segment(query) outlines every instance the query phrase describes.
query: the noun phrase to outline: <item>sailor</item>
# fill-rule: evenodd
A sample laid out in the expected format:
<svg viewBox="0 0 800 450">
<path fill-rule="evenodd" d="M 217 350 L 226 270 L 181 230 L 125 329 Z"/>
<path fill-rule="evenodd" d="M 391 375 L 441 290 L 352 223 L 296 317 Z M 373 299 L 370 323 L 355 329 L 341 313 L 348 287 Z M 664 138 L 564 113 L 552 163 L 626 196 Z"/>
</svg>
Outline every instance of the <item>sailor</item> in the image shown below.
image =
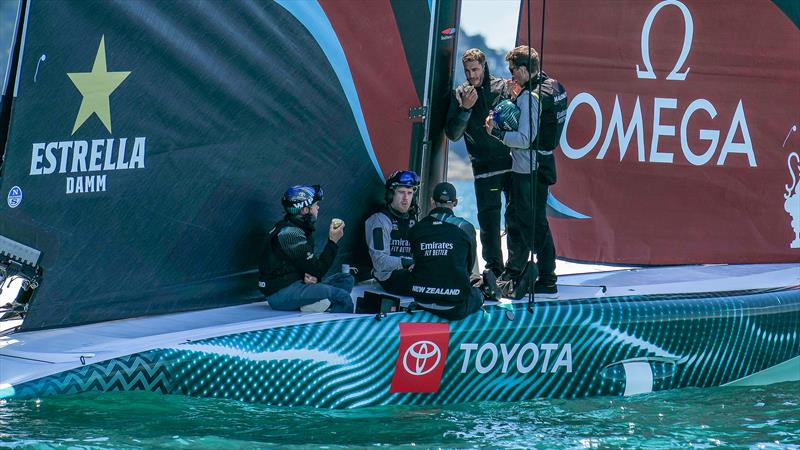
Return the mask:
<svg viewBox="0 0 800 450">
<path fill-rule="evenodd" d="M 466 220 L 454 215 L 453 209 L 458 203 L 455 187 L 451 184 L 444 182 L 437 185 L 433 191 L 432 205 L 435 208 L 410 231 L 410 239 L 415 266 L 411 274 L 413 295 L 417 305 L 421 308 L 439 316 L 451 320 L 459 320 L 479 310 L 483 303 L 484 296 L 476 286 L 481 284 L 481 276 L 477 274 L 476 236 L 474 227 Z"/>
<path fill-rule="evenodd" d="M 366 240 L 373 267 L 373 275 L 386 292 L 397 295 L 410 296 L 410 270 L 413 266 L 414 262 L 411 256 L 411 249 L 408 237 L 409 231 L 416 223 L 418 207 L 416 203 L 416 194 L 421 180 L 414 171 L 406 170 L 393 173 L 385 182 L 385 205 L 367 219 L 365 223 Z"/>
<path fill-rule="evenodd" d="M 490 75 L 485 55 L 479 48 L 466 50 L 462 57 L 462 64 L 467 81 L 457 87 L 452 91 L 445 130 L 447 136 L 452 142 L 464 138 L 473 170 L 478 222 L 482 247 L 482 256 L 488 269 L 498 276 L 505 272 L 507 278 L 519 276 L 528 257 L 520 233 L 514 229 L 512 221 L 513 205 L 510 200 L 512 179 L 510 149 L 505 145 L 484 132 L 484 119 L 492 108 L 501 101 L 509 98 L 511 94 L 504 80 Z M 500 236 L 502 195 L 505 196 L 506 207 L 505 218 L 507 234 L 508 261 L 504 264 Z"/>
<path fill-rule="evenodd" d="M 538 294 L 557 295 L 555 267 L 555 248 L 546 214 L 546 205 L 549 186 L 556 183 L 556 169 L 553 151 L 559 143 L 567 109 L 567 93 L 561 84 L 540 71 L 538 53 L 527 46 L 518 46 L 507 53 L 506 58 L 513 80 L 523 89 L 515 100 L 520 112 L 518 131 L 504 131 L 496 126 L 491 114 L 487 115 L 485 122 L 485 131 L 512 149 L 512 202 L 514 206 L 513 224 L 520 231 L 528 251 L 537 253 L 537 265 L 528 267 L 526 276 L 510 280 L 498 279 L 498 285 L 506 281 L 504 293 L 515 298 L 525 294 L 533 280 L 536 280 L 533 291 Z M 535 174 L 535 204 L 532 209 L 531 186 L 532 174 Z M 538 268 L 538 281 L 535 274 Z"/>
<path fill-rule="evenodd" d="M 319 203 L 323 198 L 323 188 L 318 185 L 298 185 L 289 188 L 281 200 L 286 213 L 283 219 L 277 223 L 269 233 L 269 241 L 261 257 L 259 265 L 259 287 L 272 309 L 285 311 L 298 310 L 305 312 L 353 312 L 353 304 L 350 293 L 354 285 L 354 277 L 349 273 L 338 273 L 325 277 L 336 256 L 339 242 L 344 232 L 344 223 L 339 219 L 333 219 L 328 230 L 328 239 L 323 250 L 318 256 L 314 254 L 314 243 L 313 234 L 319 209 Z"/>
</svg>

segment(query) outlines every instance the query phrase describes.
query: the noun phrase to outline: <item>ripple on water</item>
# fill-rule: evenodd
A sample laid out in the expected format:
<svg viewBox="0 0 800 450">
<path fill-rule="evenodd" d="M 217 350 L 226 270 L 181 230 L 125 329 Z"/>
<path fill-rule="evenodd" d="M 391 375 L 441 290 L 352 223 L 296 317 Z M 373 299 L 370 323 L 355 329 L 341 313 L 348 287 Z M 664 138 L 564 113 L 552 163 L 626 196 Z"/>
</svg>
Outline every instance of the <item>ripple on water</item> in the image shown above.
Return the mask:
<svg viewBox="0 0 800 450">
<path fill-rule="evenodd" d="M 626 398 L 600 398 L 573 400 L 541 399 L 516 403 L 485 402 L 441 407 L 380 407 L 345 411 L 270 407 L 226 400 L 192 398 L 135 392 L 52 397 L 38 401 L 0 401 L 0 446 L 28 447 L 131 448 L 260 448 L 274 446 L 301 448 L 312 445 L 335 449 L 369 446 L 415 448 L 461 447 L 552 448 L 606 448 L 610 447 L 658 449 L 683 447 L 704 448 L 726 447 L 800 449 L 800 383 L 786 383 L 767 387 L 743 388 L 686 389 Z"/>
</svg>

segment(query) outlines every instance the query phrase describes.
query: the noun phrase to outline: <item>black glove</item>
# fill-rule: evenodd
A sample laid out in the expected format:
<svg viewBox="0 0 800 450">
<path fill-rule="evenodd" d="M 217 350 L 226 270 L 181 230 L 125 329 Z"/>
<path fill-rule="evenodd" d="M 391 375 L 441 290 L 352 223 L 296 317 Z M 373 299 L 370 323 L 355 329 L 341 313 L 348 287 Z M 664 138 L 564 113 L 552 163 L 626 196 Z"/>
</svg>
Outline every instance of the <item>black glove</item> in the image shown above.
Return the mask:
<svg viewBox="0 0 800 450">
<path fill-rule="evenodd" d="M 505 133 L 506 132 L 502 130 L 497 127 L 493 127 L 491 131 L 491 136 L 492 136 L 501 141 L 503 141 Z"/>
<path fill-rule="evenodd" d="M 475 274 L 471 274 L 470 277 L 470 285 L 473 287 L 481 287 L 483 284 L 483 278 L 481 275 Z"/>
</svg>

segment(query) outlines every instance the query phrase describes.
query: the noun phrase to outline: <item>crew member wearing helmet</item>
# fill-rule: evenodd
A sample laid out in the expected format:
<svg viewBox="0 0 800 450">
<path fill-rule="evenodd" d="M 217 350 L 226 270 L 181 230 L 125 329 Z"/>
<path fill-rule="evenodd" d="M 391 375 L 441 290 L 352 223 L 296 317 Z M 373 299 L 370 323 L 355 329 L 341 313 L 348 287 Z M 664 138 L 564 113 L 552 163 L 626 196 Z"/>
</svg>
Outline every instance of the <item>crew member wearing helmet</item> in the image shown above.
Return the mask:
<svg viewBox="0 0 800 450">
<path fill-rule="evenodd" d="M 482 278 L 477 272 L 476 235 L 474 227 L 466 220 L 454 215 L 453 209 L 458 203 L 455 187 L 451 183 L 443 182 L 434 187 L 432 198 L 434 209 L 411 230 L 410 238 L 415 267 L 412 273 L 412 291 L 417 305 L 427 311 L 449 320 L 459 320 L 479 310 L 483 304 L 484 294 L 477 288 L 483 284 Z"/>
<path fill-rule="evenodd" d="M 527 259 L 520 233 L 514 228 L 512 223 L 513 207 L 511 200 L 511 158 L 509 148 L 503 143 L 486 134 L 484 130 L 484 119 L 493 107 L 512 95 L 505 81 L 490 74 L 484 53 L 476 47 L 463 53 L 462 62 L 467 81 L 453 89 L 448 111 L 445 132 L 450 140 L 457 141 L 463 137 L 470 157 L 473 173 L 483 258 L 488 269 L 498 276 L 505 272 L 507 276 L 519 276 Z M 503 194 L 506 202 L 505 220 L 507 232 L 508 259 L 504 264 L 501 246 L 501 208 Z"/>
<path fill-rule="evenodd" d="M 385 205 L 365 221 L 366 240 L 373 267 L 373 275 L 387 292 L 397 295 L 410 296 L 410 268 L 415 264 L 411 256 L 411 249 L 408 237 L 409 230 L 415 225 L 417 217 L 416 193 L 420 183 L 418 175 L 411 170 L 394 172 L 387 180 L 385 186 Z"/>
<path fill-rule="evenodd" d="M 319 209 L 319 203 L 323 198 L 323 191 L 320 185 L 297 185 L 288 189 L 281 200 L 286 214 L 269 232 L 269 241 L 261 257 L 259 265 L 259 287 L 271 307 L 276 310 L 314 312 L 353 312 L 353 304 L 350 293 L 354 285 L 354 278 L 348 273 L 338 273 L 325 277 L 336 256 L 339 242 L 344 232 L 344 223 L 338 219 L 333 219 L 328 230 L 328 239 L 323 250 L 317 257 L 314 253 L 314 243 L 313 234 Z"/>
<path fill-rule="evenodd" d="M 510 131 L 499 129 L 492 115 L 487 115 L 485 122 L 485 132 L 512 148 L 512 175 L 513 183 L 512 202 L 515 206 L 513 222 L 524 238 L 526 249 L 537 254 L 537 264 L 526 269 L 526 276 L 511 280 L 498 280 L 499 284 L 508 281 L 507 286 L 517 285 L 512 296 L 521 298 L 535 281 L 533 292 L 537 294 L 557 295 L 555 267 L 555 248 L 546 214 L 546 205 L 549 186 L 556 183 L 556 167 L 553 152 L 559 143 L 565 120 L 567 105 L 567 92 L 559 82 L 540 71 L 538 52 L 527 46 L 519 46 L 509 51 L 505 58 L 513 78 L 523 89 L 516 99 L 516 104 L 519 108 L 518 130 Z M 535 275 L 538 270 L 538 281 Z"/>
</svg>

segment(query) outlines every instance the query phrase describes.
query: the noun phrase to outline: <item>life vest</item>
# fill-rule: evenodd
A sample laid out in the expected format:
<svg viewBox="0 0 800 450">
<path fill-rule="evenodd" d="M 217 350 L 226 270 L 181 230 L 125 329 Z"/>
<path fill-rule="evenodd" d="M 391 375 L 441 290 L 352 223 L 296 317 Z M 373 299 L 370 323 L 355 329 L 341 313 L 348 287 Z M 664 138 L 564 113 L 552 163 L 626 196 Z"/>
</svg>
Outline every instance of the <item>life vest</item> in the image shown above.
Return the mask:
<svg viewBox="0 0 800 450">
<path fill-rule="evenodd" d="M 259 289 L 265 295 L 270 295 L 298 280 L 303 279 L 303 274 L 299 272 L 290 261 L 281 248 L 278 239 L 278 235 L 284 228 L 291 227 L 295 227 L 301 230 L 303 229 L 286 219 L 283 219 L 276 224 L 270 232 L 268 242 L 261 256 L 259 264 Z M 310 239 L 307 232 L 306 237 Z"/>
<path fill-rule="evenodd" d="M 541 95 L 541 125 L 534 143 L 534 148 L 538 150 L 554 150 L 559 144 L 561 135 L 564 127 L 567 109 L 568 94 L 565 89 L 557 80 L 550 78 L 545 74 L 542 74 L 539 85 L 531 86 L 530 91 L 533 95 L 534 101 L 538 101 L 538 96 Z"/>
<path fill-rule="evenodd" d="M 455 306 L 468 300 L 471 287 L 469 280 L 468 256 L 472 245 L 469 236 L 459 227 L 459 221 L 465 221 L 455 216 L 449 211 L 442 214 L 435 214 L 440 210 L 436 209 L 432 214 L 421 220 L 411 231 L 412 252 L 415 266 L 412 272 L 412 295 L 419 303 L 434 303 L 445 306 Z"/>
<path fill-rule="evenodd" d="M 392 228 L 390 232 L 390 237 L 389 248 L 391 256 L 404 257 L 411 257 L 411 248 L 409 238 L 409 231 L 416 223 L 415 217 L 410 214 L 405 218 L 393 213 L 388 207 L 384 207 L 382 211 L 390 220 L 392 224 Z"/>
</svg>

